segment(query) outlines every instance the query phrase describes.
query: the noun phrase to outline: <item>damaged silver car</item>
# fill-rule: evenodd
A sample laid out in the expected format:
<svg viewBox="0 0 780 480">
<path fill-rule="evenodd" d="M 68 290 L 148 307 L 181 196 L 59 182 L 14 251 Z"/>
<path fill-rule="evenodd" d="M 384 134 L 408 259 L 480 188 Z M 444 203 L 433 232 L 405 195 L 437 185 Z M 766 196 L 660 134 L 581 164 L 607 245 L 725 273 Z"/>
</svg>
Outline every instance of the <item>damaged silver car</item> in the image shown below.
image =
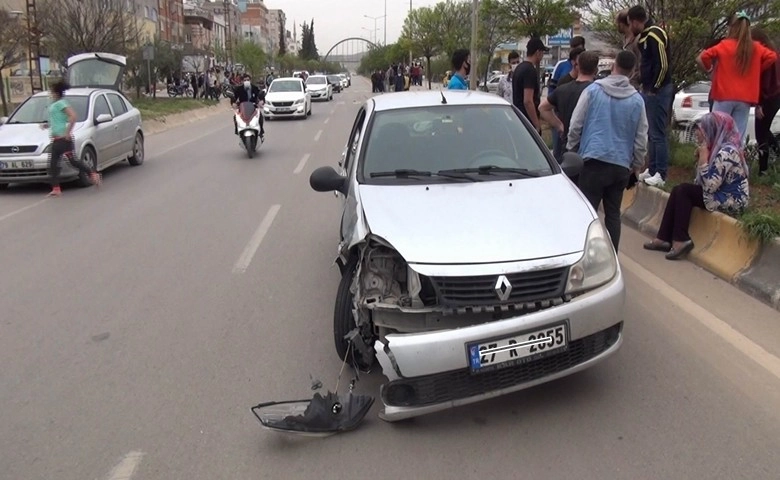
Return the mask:
<svg viewBox="0 0 780 480">
<path fill-rule="evenodd" d="M 409 92 L 372 97 L 359 109 L 338 170 L 325 166 L 313 172 L 309 182 L 315 191 L 336 193 L 343 203 L 337 261 L 343 276 L 335 299 L 334 334 L 337 355 L 366 370 L 378 362 L 389 381 L 381 388 L 382 419 L 396 421 L 520 390 L 583 370 L 614 354 L 621 346 L 625 289 L 616 253 L 599 217 L 569 177 L 579 173 L 583 160 L 570 152 L 559 166 L 527 120 L 500 97 L 478 92 Z"/>
</svg>

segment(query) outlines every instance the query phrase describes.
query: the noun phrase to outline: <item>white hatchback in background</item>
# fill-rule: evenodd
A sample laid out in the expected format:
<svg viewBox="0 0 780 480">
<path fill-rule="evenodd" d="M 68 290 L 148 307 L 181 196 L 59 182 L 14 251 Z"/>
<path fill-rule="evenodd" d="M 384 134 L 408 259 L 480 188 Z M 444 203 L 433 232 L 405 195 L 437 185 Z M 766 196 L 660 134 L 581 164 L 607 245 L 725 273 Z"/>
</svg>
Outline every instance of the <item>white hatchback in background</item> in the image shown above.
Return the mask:
<svg viewBox="0 0 780 480">
<path fill-rule="evenodd" d="M 306 88 L 310 95 L 312 100 L 332 101 L 333 95 L 333 88 L 326 75 L 311 75 L 306 81 Z"/>
<path fill-rule="evenodd" d="M 273 80 L 266 93 L 265 100 L 265 104 L 263 108 L 263 115 L 266 120 L 277 118 L 307 118 L 311 113 L 311 96 L 306 90 L 305 84 L 301 78 L 278 78 Z"/>
</svg>

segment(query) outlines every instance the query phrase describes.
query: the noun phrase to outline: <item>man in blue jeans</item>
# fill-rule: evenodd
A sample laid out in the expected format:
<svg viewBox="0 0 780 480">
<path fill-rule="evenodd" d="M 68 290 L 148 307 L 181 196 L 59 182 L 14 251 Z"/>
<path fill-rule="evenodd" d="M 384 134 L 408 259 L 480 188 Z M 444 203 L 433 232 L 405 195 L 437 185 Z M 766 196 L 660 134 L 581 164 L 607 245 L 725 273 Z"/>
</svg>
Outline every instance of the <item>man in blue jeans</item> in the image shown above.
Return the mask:
<svg viewBox="0 0 780 480">
<path fill-rule="evenodd" d="M 649 126 L 649 151 L 650 167 L 637 176 L 639 180 L 653 186 L 661 186 L 665 183 L 670 156 L 668 139 L 666 133 L 674 92 L 669 64 L 670 58 L 670 50 L 667 33 L 664 29 L 654 24 L 642 6 L 634 6 L 628 10 L 628 18 L 631 30 L 638 38 L 638 43 L 641 54 L 640 71 L 641 92 L 645 103 L 647 119 Z"/>
</svg>

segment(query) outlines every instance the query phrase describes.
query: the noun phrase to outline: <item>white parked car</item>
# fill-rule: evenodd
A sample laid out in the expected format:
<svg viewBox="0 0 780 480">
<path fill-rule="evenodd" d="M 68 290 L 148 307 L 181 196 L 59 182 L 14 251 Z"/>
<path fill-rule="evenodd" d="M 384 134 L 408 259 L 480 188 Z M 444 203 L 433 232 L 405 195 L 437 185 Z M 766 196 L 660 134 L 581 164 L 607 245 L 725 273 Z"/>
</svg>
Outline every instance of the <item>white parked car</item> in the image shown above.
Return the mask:
<svg viewBox="0 0 780 480">
<path fill-rule="evenodd" d="M 326 75 L 311 75 L 306 81 L 306 87 L 307 91 L 311 96 L 311 100 L 316 100 L 331 101 L 333 98 L 333 88 Z"/>
<path fill-rule="evenodd" d="M 311 96 L 307 90 L 302 78 L 278 78 L 273 80 L 271 84 L 267 89 L 265 99 L 265 104 L 263 108 L 263 115 L 266 120 L 277 118 L 307 118 L 311 113 L 312 109 L 311 102 Z"/>
<path fill-rule="evenodd" d="M 73 132 L 76 153 L 87 166 L 102 171 L 115 164 L 127 160 L 131 165 L 138 166 L 144 162 L 144 137 L 141 114 L 120 91 L 120 87 L 126 63 L 125 57 L 108 53 L 86 53 L 69 57 L 67 79 L 72 88 L 66 92 L 65 97 L 75 112 L 77 119 Z M 40 129 L 41 125 L 48 121 L 49 92 L 40 92 L 28 98 L 7 118 L 0 118 L 0 189 L 6 188 L 9 184 L 28 183 L 45 183 L 49 181 L 48 169 L 51 144 L 48 130 Z M 79 171 L 63 160 L 61 164 L 61 177 L 63 181 L 76 181 L 82 186 L 93 185 L 86 175 L 79 176 Z"/>
<path fill-rule="evenodd" d="M 464 405 L 538 385 L 589 368 L 617 352 L 623 340 L 625 287 L 615 250 L 598 215 L 569 177 L 579 174 L 584 162 L 576 153 L 568 153 L 560 166 L 528 120 L 500 97 L 477 91 L 467 95 L 424 91 L 371 97 L 359 110 L 337 169 L 323 166 L 312 173 L 309 184 L 318 192 L 336 192 L 344 211 L 332 220 L 340 231 L 339 258 L 342 278 L 336 294 L 333 326 L 336 351 L 341 359 L 368 369 L 377 360 L 387 380 L 380 393 L 384 408 L 380 417 L 393 421 Z"/>
<path fill-rule="evenodd" d="M 494 75 L 487 80 L 487 83 L 481 81 L 482 90 L 490 93 L 497 94 L 498 92 L 498 87 L 500 82 L 502 78 L 506 77 L 506 74 L 497 74 L 499 75 Z"/>
<path fill-rule="evenodd" d="M 708 99 L 711 86 L 711 82 L 707 81 L 702 81 L 684 87 L 675 95 L 673 103 L 673 126 L 686 128 L 681 139 L 686 142 L 695 142 L 695 136 L 689 127 L 698 119 L 709 112 L 709 106 Z M 747 130 L 749 139 L 748 144 L 755 144 L 755 109 L 751 106 L 748 121 L 748 125 Z M 771 131 L 776 134 L 780 133 L 780 116 L 775 116 L 772 123 Z"/>
</svg>

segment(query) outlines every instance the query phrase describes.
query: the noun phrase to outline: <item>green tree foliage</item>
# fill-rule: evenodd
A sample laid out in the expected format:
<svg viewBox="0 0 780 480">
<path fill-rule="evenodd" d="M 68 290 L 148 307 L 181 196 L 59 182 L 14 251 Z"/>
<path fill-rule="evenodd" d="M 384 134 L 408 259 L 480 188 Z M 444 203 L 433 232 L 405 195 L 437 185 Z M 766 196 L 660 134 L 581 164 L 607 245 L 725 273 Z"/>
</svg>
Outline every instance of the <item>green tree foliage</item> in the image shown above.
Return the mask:
<svg viewBox="0 0 780 480">
<path fill-rule="evenodd" d="M 471 32 L 471 16 L 472 2 L 461 0 L 447 0 L 438 3 L 433 7 L 434 18 L 438 19 L 441 53 L 450 57 L 455 50 L 462 48 L 468 48 L 470 44 Z"/>
<path fill-rule="evenodd" d="M 505 18 L 511 19 L 513 23 L 512 30 L 516 37 L 526 37 L 552 35 L 564 28 L 570 27 L 574 21 L 579 18 L 579 11 L 590 3 L 585 0 L 498 0 L 499 14 Z"/>
<path fill-rule="evenodd" d="M 308 60 L 319 60 L 319 54 L 316 45 L 314 30 L 314 20 L 312 19 L 310 25 L 305 22 L 301 25 L 302 31 L 302 37 L 301 48 L 298 53 L 298 55 L 301 59 Z"/>
<path fill-rule="evenodd" d="M 426 59 L 426 71 L 431 72 L 431 59 L 444 51 L 444 36 L 442 32 L 443 20 L 440 12 L 435 11 L 438 5 L 433 8 L 427 7 L 423 7 L 412 10 L 406 19 L 401 36 L 405 40 L 401 42 L 409 47 L 413 51 L 422 56 Z M 431 88 L 431 77 L 428 73 L 428 87 Z"/>
<path fill-rule="evenodd" d="M 390 65 L 408 60 L 409 47 L 400 42 L 396 43 L 372 48 L 362 59 L 357 71 L 362 75 L 369 75 L 377 70 L 386 71 Z"/>
<path fill-rule="evenodd" d="M 479 71 L 487 83 L 488 75 L 493 66 L 494 53 L 500 44 L 510 41 L 513 37 L 513 22 L 510 16 L 509 18 L 502 9 L 502 4 L 501 0 L 482 0 L 480 5 L 479 22 L 479 36 L 478 40 L 479 56 Z"/>
<path fill-rule="evenodd" d="M 715 39 L 722 38 L 727 32 L 726 18 L 733 12 L 744 10 L 751 15 L 753 25 L 761 26 L 776 37 L 780 30 L 780 18 L 777 14 L 780 9 L 780 0 L 771 0 L 767 2 L 756 0 L 741 1 L 727 0 L 688 0 L 684 2 L 668 2 L 651 0 L 647 3 L 648 13 L 658 23 L 665 26 L 670 37 L 671 53 L 670 64 L 673 80 L 677 86 L 704 78 L 704 74 L 695 67 L 695 58 L 699 52 Z M 588 8 L 589 27 L 603 40 L 618 48 L 622 48 L 622 37 L 617 33 L 614 19 L 619 10 L 633 6 L 635 2 L 624 0 L 595 0 Z"/>
<path fill-rule="evenodd" d="M 256 43 L 249 41 L 241 41 L 236 46 L 233 53 L 236 63 L 240 63 L 244 65 L 246 71 L 256 78 L 262 78 L 259 76 L 264 76 L 266 63 L 266 55 L 262 48 Z"/>
<path fill-rule="evenodd" d="M 26 32 L 26 28 L 19 19 L 3 7 L 0 11 L 0 100 L 2 101 L 3 115 L 8 116 L 8 100 L 6 97 L 2 74 L 4 69 L 13 67 L 25 60 Z"/>
</svg>

